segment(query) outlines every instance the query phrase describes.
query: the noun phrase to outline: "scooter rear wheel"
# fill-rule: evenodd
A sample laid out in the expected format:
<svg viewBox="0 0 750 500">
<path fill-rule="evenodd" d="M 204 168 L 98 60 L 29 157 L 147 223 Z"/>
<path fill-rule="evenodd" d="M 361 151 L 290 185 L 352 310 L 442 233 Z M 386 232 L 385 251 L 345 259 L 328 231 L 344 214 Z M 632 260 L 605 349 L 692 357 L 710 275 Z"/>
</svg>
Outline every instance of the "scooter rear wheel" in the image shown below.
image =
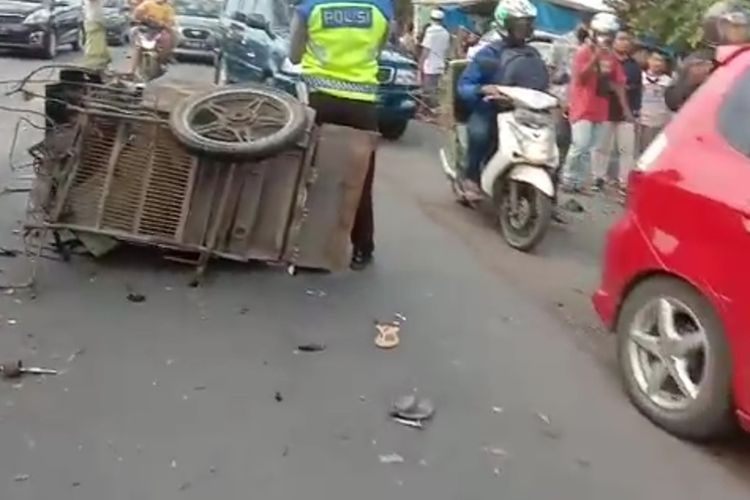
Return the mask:
<svg viewBox="0 0 750 500">
<path fill-rule="evenodd" d="M 546 233 L 550 224 L 553 212 L 552 200 L 544 193 L 529 183 L 510 180 L 505 178 L 499 181 L 499 185 L 495 192 L 495 196 L 501 233 L 506 242 L 513 248 L 525 252 L 532 251 L 542 239 Z M 511 191 L 514 187 L 516 191 L 516 203 L 513 207 L 513 197 Z"/>
</svg>

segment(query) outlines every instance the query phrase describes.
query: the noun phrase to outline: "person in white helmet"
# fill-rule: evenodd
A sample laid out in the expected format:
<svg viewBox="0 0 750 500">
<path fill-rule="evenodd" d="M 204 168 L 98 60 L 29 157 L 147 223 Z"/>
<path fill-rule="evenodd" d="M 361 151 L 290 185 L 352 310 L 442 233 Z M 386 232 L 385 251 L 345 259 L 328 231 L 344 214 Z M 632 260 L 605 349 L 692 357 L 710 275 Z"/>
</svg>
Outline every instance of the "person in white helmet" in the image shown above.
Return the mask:
<svg viewBox="0 0 750 500">
<path fill-rule="evenodd" d="M 430 15 L 431 23 L 426 30 L 421 44 L 420 65 L 423 92 L 428 105 L 432 107 L 436 105 L 435 99 L 440 80 L 445 70 L 447 57 L 450 46 L 450 34 L 443 24 L 444 12 L 440 9 L 433 9 Z"/>
<path fill-rule="evenodd" d="M 467 125 L 468 139 L 466 179 L 462 183 L 469 199 L 481 199 L 480 179 L 482 168 L 496 145 L 498 106 L 502 107 L 502 95 L 498 94 L 497 85 L 515 86 L 545 91 L 549 88 L 549 75 L 545 62 L 537 50 L 527 43 L 533 35 L 537 8 L 528 0 L 501 0 L 495 10 L 495 26 L 502 38 L 485 46 L 472 59 L 460 77 L 457 87 L 459 97 L 471 111 Z"/>
<path fill-rule="evenodd" d="M 593 16 L 590 27 L 591 36 L 575 53 L 571 67 L 571 81 L 569 89 L 568 115 L 571 126 L 572 142 L 562 172 L 563 189 L 574 192 L 579 192 L 587 188 L 592 148 L 599 142 L 610 113 L 610 99 L 613 94 L 621 106 L 624 121 L 633 122 L 634 118 L 625 93 L 626 76 L 622 66 L 612 49 L 614 38 L 621 26 L 615 15 L 607 13 L 600 13 Z"/>
</svg>

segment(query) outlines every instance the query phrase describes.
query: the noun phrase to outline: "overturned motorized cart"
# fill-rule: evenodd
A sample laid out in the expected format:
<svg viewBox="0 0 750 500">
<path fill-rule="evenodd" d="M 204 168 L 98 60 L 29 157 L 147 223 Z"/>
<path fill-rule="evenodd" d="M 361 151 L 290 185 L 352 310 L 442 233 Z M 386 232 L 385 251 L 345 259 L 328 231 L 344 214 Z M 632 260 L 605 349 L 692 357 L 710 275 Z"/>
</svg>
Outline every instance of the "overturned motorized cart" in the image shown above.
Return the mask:
<svg viewBox="0 0 750 500">
<path fill-rule="evenodd" d="M 46 86 L 46 113 L 49 119 L 45 140 L 31 150 L 38 164 L 27 228 L 52 233 L 59 244 L 61 234 L 73 234 L 93 253 L 104 253 L 111 241 L 158 247 L 167 251 L 166 256 L 195 264 L 200 275 L 211 258 L 219 257 L 244 262 L 254 260 L 306 268 L 337 271 L 349 265 L 349 238 L 366 173 L 378 139 L 376 134 L 334 125 L 315 126 L 314 112 L 287 94 L 267 87 L 250 85 L 219 87 L 205 84 L 162 83 L 143 88 L 93 81 L 83 71 L 62 71 L 60 81 Z"/>
</svg>

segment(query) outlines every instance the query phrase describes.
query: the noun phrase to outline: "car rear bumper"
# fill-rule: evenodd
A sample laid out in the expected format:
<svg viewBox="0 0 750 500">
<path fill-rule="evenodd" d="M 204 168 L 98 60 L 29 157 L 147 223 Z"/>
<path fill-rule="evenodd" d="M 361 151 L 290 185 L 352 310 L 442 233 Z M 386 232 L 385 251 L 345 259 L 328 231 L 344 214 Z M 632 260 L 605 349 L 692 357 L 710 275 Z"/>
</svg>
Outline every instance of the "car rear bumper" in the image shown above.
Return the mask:
<svg viewBox="0 0 750 500">
<path fill-rule="evenodd" d="M 175 55 L 180 56 L 199 59 L 213 60 L 215 52 L 212 48 L 200 49 L 195 49 L 178 46 L 174 51 Z"/>
<path fill-rule="evenodd" d="M 606 237 L 606 243 L 599 286 L 592 296 L 592 303 L 597 313 L 606 327 L 610 330 L 614 330 L 619 307 L 629 286 L 640 276 L 661 270 L 662 266 L 655 260 L 648 243 L 642 233 L 635 213 L 626 209 L 621 217 L 610 228 Z"/>
<path fill-rule="evenodd" d="M 46 32 L 42 27 L 30 25 L 13 25 L 11 26 L 0 26 L 0 48 L 37 49 L 43 47 L 45 42 Z"/>
</svg>

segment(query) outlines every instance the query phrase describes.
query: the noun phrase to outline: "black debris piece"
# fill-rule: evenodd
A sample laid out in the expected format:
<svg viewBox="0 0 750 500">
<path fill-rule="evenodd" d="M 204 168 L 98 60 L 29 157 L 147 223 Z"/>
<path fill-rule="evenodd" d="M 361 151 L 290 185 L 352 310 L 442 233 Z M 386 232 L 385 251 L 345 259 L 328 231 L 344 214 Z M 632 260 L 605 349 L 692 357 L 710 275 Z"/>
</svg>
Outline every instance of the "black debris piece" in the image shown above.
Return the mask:
<svg viewBox="0 0 750 500">
<path fill-rule="evenodd" d="M 299 345 L 297 349 L 301 352 L 310 353 L 322 352 L 328 347 L 324 344 L 312 343 L 307 344 Z"/>
</svg>

